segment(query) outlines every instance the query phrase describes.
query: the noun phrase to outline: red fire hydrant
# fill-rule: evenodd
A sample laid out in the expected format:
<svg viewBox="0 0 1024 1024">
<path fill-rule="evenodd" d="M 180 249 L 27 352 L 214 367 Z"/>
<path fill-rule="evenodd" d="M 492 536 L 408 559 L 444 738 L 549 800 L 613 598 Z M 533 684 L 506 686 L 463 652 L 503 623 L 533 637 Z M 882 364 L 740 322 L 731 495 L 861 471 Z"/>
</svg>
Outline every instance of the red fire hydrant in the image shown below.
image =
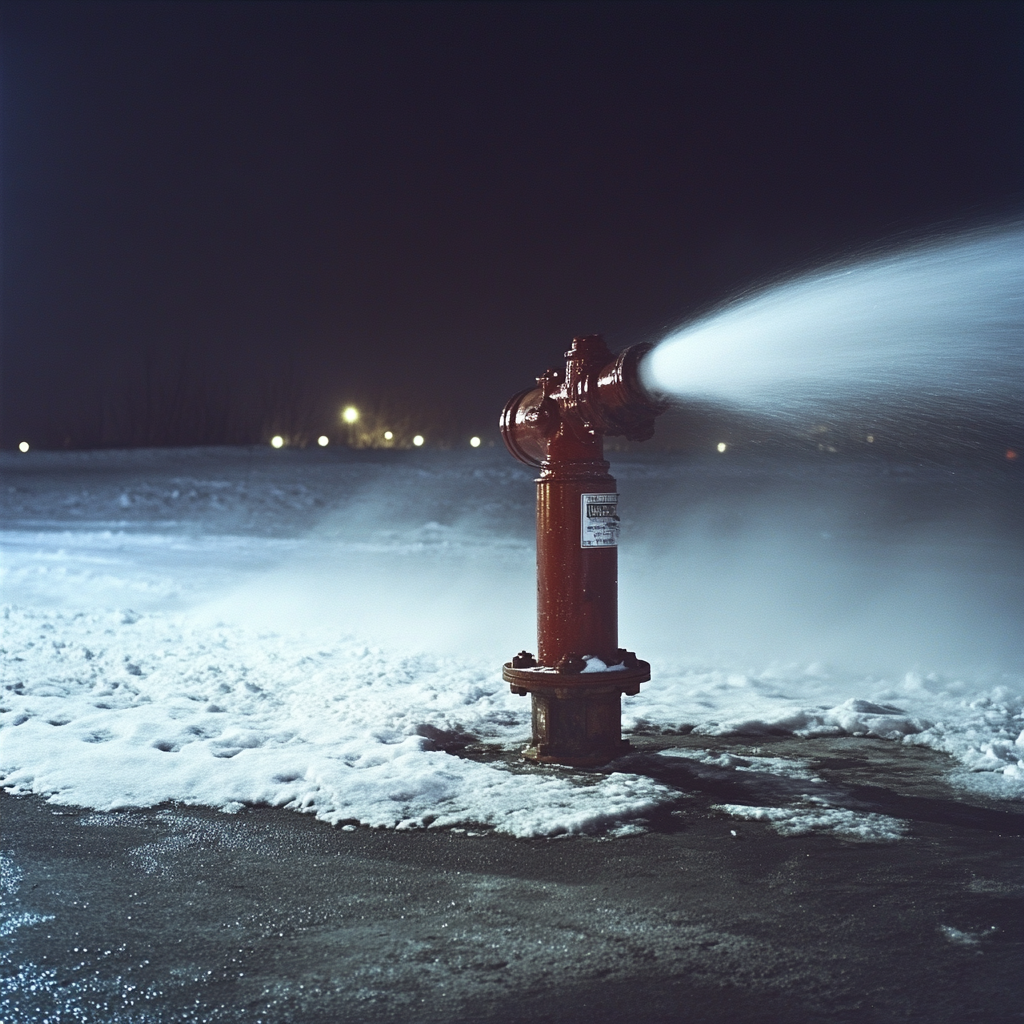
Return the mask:
<svg viewBox="0 0 1024 1024">
<path fill-rule="evenodd" d="M 519 461 L 541 468 L 537 484 L 538 654 L 523 651 L 502 667 L 513 693 L 532 696 L 533 737 L 523 756 L 542 762 L 581 766 L 602 765 L 630 748 L 621 736 L 620 694 L 637 694 L 641 683 L 650 679 L 650 666 L 617 644 L 617 555 L 618 525 L 616 484 L 603 457 L 603 436 L 609 435 L 644 441 L 653 435 L 655 418 L 666 406 L 642 389 L 636 366 L 651 345 L 634 345 L 613 356 L 600 336 L 575 337 L 564 369 L 549 369 L 534 387 L 518 393 L 506 404 L 501 417 L 501 432 L 507 448 Z"/>
</svg>

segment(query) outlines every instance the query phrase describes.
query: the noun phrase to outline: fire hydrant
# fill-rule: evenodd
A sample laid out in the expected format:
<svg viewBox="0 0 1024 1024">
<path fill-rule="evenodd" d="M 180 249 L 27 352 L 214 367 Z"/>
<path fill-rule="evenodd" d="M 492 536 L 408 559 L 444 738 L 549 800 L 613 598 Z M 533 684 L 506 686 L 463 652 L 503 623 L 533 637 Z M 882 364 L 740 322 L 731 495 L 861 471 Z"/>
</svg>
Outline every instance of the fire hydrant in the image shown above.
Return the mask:
<svg viewBox="0 0 1024 1024">
<path fill-rule="evenodd" d="M 563 369 L 549 369 L 534 386 L 518 393 L 506 404 L 501 417 L 502 436 L 513 457 L 541 470 L 537 481 L 538 655 L 522 651 L 502 668 L 513 693 L 532 696 L 532 741 L 523 756 L 536 761 L 584 767 L 602 765 L 631 747 L 621 736 L 621 694 L 638 694 L 640 684 L 650 679 L 650 665 L 618 646 L 617 571 L 618 518 L 616 484 L 602 455 L 605 434 L 643 441 L 653 436 L 655 418 L 666 405 L 643 390 L 638 377 L 637 366 L 651 345 L 634 345 L 613 356 L 599 335 L 575 338 Z"/>
</svg>

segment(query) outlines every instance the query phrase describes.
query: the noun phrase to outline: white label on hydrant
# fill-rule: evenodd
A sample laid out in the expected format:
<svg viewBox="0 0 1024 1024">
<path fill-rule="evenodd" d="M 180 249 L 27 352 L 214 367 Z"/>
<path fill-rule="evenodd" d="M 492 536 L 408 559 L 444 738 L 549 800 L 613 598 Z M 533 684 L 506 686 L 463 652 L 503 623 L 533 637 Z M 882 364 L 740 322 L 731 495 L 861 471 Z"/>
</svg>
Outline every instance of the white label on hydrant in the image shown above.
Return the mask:
<svg viewBox="0 0 1024 1024">
<path fill-rule="evenodd" d="M 618 493 L 584 493 L 581 497 L 581 548 L 617 546 L 620 522 L 617 513 Z"/>
</svg>

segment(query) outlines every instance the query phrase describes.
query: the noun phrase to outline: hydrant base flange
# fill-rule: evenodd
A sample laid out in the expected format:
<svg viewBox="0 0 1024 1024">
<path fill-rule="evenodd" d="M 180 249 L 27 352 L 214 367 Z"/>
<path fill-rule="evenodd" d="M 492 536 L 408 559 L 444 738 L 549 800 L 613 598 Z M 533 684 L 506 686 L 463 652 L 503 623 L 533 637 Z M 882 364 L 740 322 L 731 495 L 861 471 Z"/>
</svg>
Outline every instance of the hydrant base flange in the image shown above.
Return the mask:
<svg viewBox="0 0 1024 1024">
<path fill-rule="evenodd" d="M 639 660 L 635 666 L 614 671 L 591 673 L 561 673 L 539 667 L 518 669 L 507 663 L 503 666 L 503 675 L 513 693 L 531 696 L 533 736 L 531 744 L 522 752 L 525 758 L 541 763 L 561 764 L 576 767 L 597 767 L 629 752 L 631 745 L 621 737 L 621 694 L 637 694 L 641 683 L 650 679 L 650 666 Z"/>
<path fill-rule="evenodd" d="M 610 671 L 586 673 L 565 673 L 539 666 L 527 668 L 515 668 L 510 661 L 503 665 L 502 678 L 510 684 L 511 692 L 525 695 L 540 690 L 565 690 L 568 697 L 570 691 L 580 697 L 584 691 L 593 692 L 612 692 L 633 695 L 639 693 L 640 684 L 651 679 L 651 671 L 649 663 L 637 659 L 635 666 Z"/>
</svg>

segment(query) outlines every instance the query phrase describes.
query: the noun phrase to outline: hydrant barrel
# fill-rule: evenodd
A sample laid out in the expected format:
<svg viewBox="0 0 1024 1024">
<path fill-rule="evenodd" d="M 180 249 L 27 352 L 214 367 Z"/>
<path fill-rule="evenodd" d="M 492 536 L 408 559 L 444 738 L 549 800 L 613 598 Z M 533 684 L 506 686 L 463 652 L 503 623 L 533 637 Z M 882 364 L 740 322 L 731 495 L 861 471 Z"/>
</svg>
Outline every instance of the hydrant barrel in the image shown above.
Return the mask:
<svg viewBox="0 0 1024 1024">
<path fill-rule="evenodd" d="M 561 472 L 557 467 L 550 473 L 544 473 L 538 483 L 537 497 L 538 637 L 538 654 L 541 665 L 556 666 L 567 656 L 595 655 L 606 664 L 615 663 L 618 651 L 617 622 L 617 547 L 612 543 L 584 547 L 582 533 L 588 509 L 600 504 L 617 517 L 615 480 L 607 474 L 591 471 L 586 476 Z"/>
</svg>

